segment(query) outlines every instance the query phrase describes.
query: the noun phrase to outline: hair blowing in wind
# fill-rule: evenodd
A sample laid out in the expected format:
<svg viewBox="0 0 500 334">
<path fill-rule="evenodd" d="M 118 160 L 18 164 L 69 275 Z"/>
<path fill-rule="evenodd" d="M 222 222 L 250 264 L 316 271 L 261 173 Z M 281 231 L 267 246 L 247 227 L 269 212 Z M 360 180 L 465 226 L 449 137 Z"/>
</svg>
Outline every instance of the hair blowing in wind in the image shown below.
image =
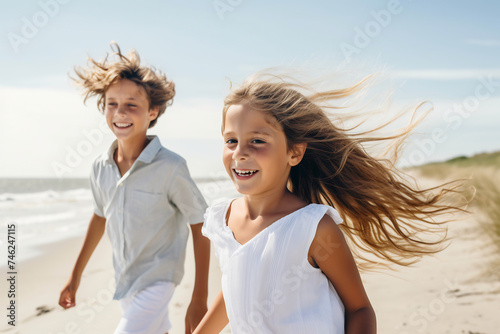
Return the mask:
<svg viewBox="0 0 500 334">
<path fill-rule="evenodd" d="M 343 117 L 352 117 L 353 113 L 345 113 L 340 100 L 357 95 L 369 86 L 370 76 L 348 88 L 322 91 L 318 92 L 303 84 L 286 77 L 260 73 L 248 79 L 240 86 L 231 90 L 225 100 L 223 111 L 223 120 L 229 106 L 244 102 L 254 109 L 270 115 L 284 131 L 289 150 L 299 143 L 306 143 L 307 147 L 303 160 L 292 168 L 289 176 L 288 189 L 306 202 L 326 204 L 334 207 L 345 221 L 340 226 L 354 247 L 351 247 L 360 269 L 369 269 L 378 264 L 388 264 L 409 265 L 419 260 L 423 255 L 438 252 L 446 246 L 446 223 L 457 218 L 454 214 L 464 210 L 467 201 L 457 194 L 463 182 L 457 181 L 426 189 L 420 189 L 409 181 L 410 177 L 395 166 L 405 141 L 422 119 L 415 120 L 415 113 L 427 105 L 421 104 L 413 109 L 410 124 L 389 136 L 377 135 L 389 122 L 368 131 L 354 132 L 363 121 L 350 128 L 342 128 Z M 368 148 L 375 144 L 388 148 L 381 159 L 368 154 Z M 364 122 L 369 114 L 364 113 Z M 401 113 L 396 119 L 408 113 Z"/>
<path fill-rule="evenodd" d="M 112 42 L 111 47 L 114 52 L 112 55 L 118 58 L 114 61 L 109 61 L 107 55 L 102 61 L 98 61 L 92 58 L 88 58 L 88 66 L 84 68 L 75 67 L 75 73 L 77 77 L 74 81 L 83 88 L 85 97 L 84 102 L 90 97 L 98 96 L 97 107 L 103 113 L 105 109 L 106 90 L 113 84 L 122 79 L 127 79 L 133 81 L 139 86 L 143 88 L 148 98 L 150 108 L 157 106 L 159 107 L 158 117 L 150 122 L 149 128 L 153 127 L 156 123 L 158 118 L 163 114 L 168 106 L 172 104 L 175 93 L 175 85 L 161 71 L 157 70 L 150 66 L 141 65 L 141 60 L 138 52 L 134 50 L 130 50 L 127 56 L 123 55 L 120 48 L 117 43 Z"/>
</svg>

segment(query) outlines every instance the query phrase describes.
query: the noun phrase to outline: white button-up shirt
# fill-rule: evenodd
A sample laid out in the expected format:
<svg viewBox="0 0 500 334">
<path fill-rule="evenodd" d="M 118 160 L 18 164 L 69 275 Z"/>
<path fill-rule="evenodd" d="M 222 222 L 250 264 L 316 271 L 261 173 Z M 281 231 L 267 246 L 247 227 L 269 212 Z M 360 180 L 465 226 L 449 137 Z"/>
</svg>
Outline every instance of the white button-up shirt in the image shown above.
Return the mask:
<svg viewBox="0 0 500 334">
<path fill-rule="evenodd" d="M 147 136 L 151 141 L 126 173 L 122 177 L 113 157 L 117 146 L 116 140 L 107 152 L 94 161 L 90 179 L 94 200 L 94 210 L 97 215 L 106 218 L 106 229 L 112 245 L 116 285 L 115 299 L 121 299 L 145 288 L 158 281 L 167 281 L 179 284 L 183 275 L 186 245 L 189 231 L 186 223 L 195 224 L 203 222 L 203 217 L 207 204 L 190 176 L 185 160 L 175 153 L 163 147 L 156 136 Z"/>
</svg>

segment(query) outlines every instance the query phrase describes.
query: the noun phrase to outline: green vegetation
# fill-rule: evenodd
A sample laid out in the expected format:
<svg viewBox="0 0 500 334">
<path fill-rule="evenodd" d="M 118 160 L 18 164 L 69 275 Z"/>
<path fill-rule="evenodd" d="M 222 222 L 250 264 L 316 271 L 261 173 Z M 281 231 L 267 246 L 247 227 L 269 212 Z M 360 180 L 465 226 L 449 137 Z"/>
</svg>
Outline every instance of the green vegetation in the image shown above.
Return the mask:
<svg viewBox="0 0 500 334">
<path fill-rule="evenodd" d="M 434 163 L 422 166 L 423 167 L 427 166 L 440 165 L 446 164 L 449 165 L 453 165 L 461 167 L 480 166 L 482 167 L 489 166 L 500 168 L 500 150 L 499 152 L 487 153 L 483 153 L 477 154 L 471 157 L 461 156 L 454 158 L 444 162 Z"/>
<path fill-rule="evenodd" d="M 455 179 L 470 179 L 470 184 L 475 187 L 476 193 L 471 205 L 477 208 L 487 216 L 483 219 L 479 218 L 487 232 L 493 239 L 500 249 L 500 152 L 493 153 L 484 153 L 469 157 L 462 156 L 443 162 L 424 165 L 415 168 L 422 176 L 443 179 L 449 181 Z"/>
</svg>

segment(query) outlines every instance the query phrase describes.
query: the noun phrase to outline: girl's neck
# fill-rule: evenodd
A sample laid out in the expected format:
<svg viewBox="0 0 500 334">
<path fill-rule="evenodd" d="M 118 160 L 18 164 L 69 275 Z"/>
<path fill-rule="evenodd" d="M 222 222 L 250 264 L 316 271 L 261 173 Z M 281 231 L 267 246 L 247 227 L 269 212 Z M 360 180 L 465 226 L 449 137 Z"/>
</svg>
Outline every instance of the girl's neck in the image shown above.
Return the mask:
<svg viewBox="0 0 500 334">
<path fill-rule="evenodd" d="M 294 211 L 298 206 L 302 206 L 306 203 L 301 200 L 295 195 L 290 192 L 287 188 L 282 189 L 277 189 L 264 194 L 254 195 L 244 195 L 243 200 L 245 208 L 248 213 L 248 217 L 252 220 L 260 216 L 264 216 L 273 215 L 282 212 L 287 213 L 290 211 Z"/>
</svg>

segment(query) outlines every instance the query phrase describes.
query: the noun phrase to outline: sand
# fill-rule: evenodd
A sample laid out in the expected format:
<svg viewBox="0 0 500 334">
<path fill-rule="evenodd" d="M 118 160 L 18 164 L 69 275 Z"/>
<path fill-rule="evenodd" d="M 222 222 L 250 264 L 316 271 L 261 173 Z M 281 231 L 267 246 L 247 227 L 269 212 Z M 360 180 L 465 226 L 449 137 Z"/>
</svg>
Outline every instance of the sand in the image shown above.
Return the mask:
<svg viewBox="0 0 500 334">
<path fill-rule="evenodd" d="M 422 333 L 442 334 L 447 333 L 464 333 L 471 334 L 500 333 L 500 277 L 498 248 L 494 246 L 490 239 L 478 225 L 476 220 L 477 216 L 472 216 L 467 219 L 450 224 L 449 231 L 451 242 L 448 248 L 436 255 L 426 257 L 413 267 L 400 269 L 396 272 L 385 272 L 378 274 L 363 275 L 364 284 L 377 315 L 378 333 L 395 333 L 399 334 Z"/>
<path fill-rule="evenodd" d="M 59 294 L 66 283 L 80 249 L 83 242 L 83 237 L 75 238 L 61 241 L 43 247 L 39 250 L 43 255 L 18 264 L 18 310 L 16 326 L 12 328 L 5 319 L 0 327 L 0 333 L 20 333 L 24 334 L 35 333 L 62 334 L 113 333 L 121 316 L 121 309 L 118 301 L 112 300 L 114 289 L 114 282 L 112 264 L 111 248 L 108 238 L 104 236 L 89 262 L 83 274 L 81 283 L 76 298 L 77 307 L 65 310 L 58 305 Z M 190 237 L 188 244 L 184 278 L 177 288 L 170 305 L 171 319 L 173 327 L 169 334 L 184 333 L 184 317 L 190 301 L 194 280 L 194 258 L 192 248 L 192 242 Z M 220 271 L 215 256 L 211 256 L 209 305 L 220 290 Z M 2 281 L 2 292 L 8 289 Z"/>
<path fill-rule="evenodd" d="M 377 314 L 379 333 L 395 333 L 399 334 L 418 333 L 500 333 L 500 287 L 498 266 L 493 265 L 499 260 L 498 251 L 479 227 L 477 214 L 450 226 L 451 245 L 444 251 L 433 257 L 428 257 L 412 268 L 403 268 L 396 272 L 363 275 L 365 286 Z M 41 256 L 18 263 L 18 312 L 15 327 L 8 326 L 6 317 L 2 316 L 0 333 L 45 333 L 49 334 L 96 333 L 112 333 L 121 315 L 119 303 L 112 300 L 113 288 L 113 278 L 110 243 L 104 236 L 85 270 L 77 297 L 77 307 L 66 311 L 57 305 L 60 291 L 66 282 L 83 241 L 82 237 L 57 242 L 40 248 Z M 173 326 L 171 334 L 184 333 L 184 315 L 190 300 L 193 283 L 194 265 L 191 241 L 188 246 L 185 278 L 175 292 L 170 309 Z M 220 273 L 216 258 L 212 256 L 210 278 L 210 303 L 220 289 Z M 1 291 L 7 291 L 7 283 L 3 279 Z M 4 303 L 6 298 L 2 292 Z"/>
</svg>

